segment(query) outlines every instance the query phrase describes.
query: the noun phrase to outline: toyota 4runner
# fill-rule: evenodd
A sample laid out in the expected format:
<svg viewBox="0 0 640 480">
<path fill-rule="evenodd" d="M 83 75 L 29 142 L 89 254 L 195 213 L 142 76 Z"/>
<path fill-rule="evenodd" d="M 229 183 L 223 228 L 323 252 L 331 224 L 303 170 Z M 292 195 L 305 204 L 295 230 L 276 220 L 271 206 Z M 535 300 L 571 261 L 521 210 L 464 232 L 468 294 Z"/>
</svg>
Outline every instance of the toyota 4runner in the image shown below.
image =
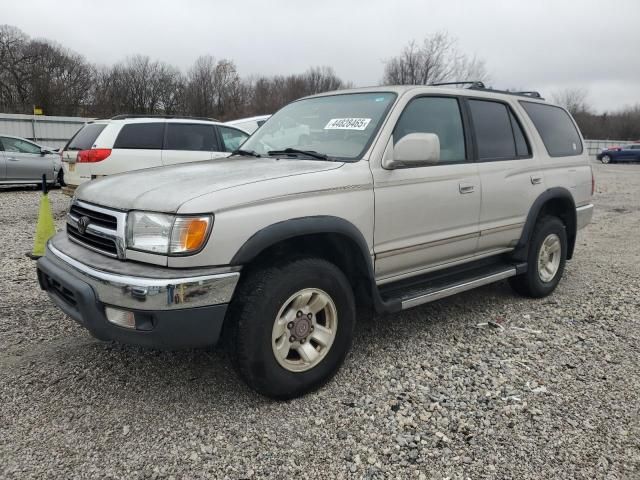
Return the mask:
<svg viewBox="0 0 640 480">
<path fill-rule="evenodd" d="M 594 178 L 579 130 L 569 114 L 532 93 L 499 92 L 474 83 L 468 88 L 429 86 L 380 87 L 332 92 L 297 100 L 276 113 L 228 159 L 170 166 L 111 176 L 79 186 L 72 201 L 65 231 L 52 238 L 37 267 L 40 285 L 64 312 L 82 324 L 98 339 L 165 348 L 208 346 L 223 340 L 230 345 L 240 375 L 255 390 L 273 398 L 291 398 L 320 387 L 337 371 L 351 346 L 357 305 L 369 306 L 378 314 L 396 312 L 506 278 L 517 293 L 535 298 L 548 295 L 557 287 L 568 259 L 573 257 L 577 231 L 591 221 Z"/>
</svg>

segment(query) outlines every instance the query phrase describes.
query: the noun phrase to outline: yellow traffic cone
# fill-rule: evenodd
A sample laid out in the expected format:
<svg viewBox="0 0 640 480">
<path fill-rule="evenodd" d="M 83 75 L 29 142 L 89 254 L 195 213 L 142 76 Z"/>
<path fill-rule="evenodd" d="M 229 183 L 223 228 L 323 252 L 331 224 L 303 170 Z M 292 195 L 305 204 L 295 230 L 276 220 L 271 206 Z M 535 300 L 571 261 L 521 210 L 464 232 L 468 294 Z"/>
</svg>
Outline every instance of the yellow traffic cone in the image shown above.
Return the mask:
<svg viewBox="0 0 640 480">
<path fill-rule="evenodd" d="M 45 253 L 46 242 L 56 233 L 55 225 L 47 190 L 45 177 L 43 174 L 43 195 L 41 196 L 33 250 L 31 254 L 27 254 L 30 258 L 35 259 L 42 257 Z"/>
</svg>

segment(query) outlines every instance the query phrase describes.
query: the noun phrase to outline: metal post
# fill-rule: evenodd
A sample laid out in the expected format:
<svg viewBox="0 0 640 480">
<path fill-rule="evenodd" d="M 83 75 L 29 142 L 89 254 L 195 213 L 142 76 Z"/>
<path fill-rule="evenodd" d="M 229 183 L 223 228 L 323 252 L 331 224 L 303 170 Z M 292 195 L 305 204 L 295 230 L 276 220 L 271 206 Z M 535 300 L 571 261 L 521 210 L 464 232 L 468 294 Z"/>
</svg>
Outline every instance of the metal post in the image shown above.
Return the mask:
<svg viewBox="0 0 640 480">
<path fill-rule="evenodd" d="M 43 174 L 42 177 L 42 191 L 45 196 L 48 192 L 47 189 L 46 174 Z"/>
</svg>

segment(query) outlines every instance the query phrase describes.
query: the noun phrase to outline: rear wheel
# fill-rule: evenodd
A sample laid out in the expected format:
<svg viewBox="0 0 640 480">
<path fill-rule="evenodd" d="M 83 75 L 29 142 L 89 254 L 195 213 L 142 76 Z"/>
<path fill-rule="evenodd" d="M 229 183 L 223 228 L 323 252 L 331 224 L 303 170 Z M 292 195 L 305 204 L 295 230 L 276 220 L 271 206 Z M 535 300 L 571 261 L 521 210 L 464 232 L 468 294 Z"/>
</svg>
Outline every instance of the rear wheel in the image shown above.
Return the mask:
<svg viewBox="0 0 640 480">
<path fill-rule="evenodd" d="M 355 303 L 352 289 L 345 275 L 334 264 L 318 258 L 307 258 L 293 261 L 282 266 L 269 266 L 249 272 L 239 287 L 230 309 L 229 321 L 233 329 L 232 338 L 235 362 L 240 374 L 250 387 L 262 394 L 277 399 L 293 398 L 318 388 L 328 381 L 340 367 L 350 347 L 355 323 Z"/>
<path fill-rule="evenodd" d="M 525 296 L 537 298 L 546 296 L 553 292 L 562 277 L 566 260 L 567 250 L 567 243 L 566 228 L 559 218 L 552 216 L 545 216 L 538 220 L 530 242 L 527 263 L 527 272 L 509 279 L 510 284 L 515 291 Z"/>
</svg>

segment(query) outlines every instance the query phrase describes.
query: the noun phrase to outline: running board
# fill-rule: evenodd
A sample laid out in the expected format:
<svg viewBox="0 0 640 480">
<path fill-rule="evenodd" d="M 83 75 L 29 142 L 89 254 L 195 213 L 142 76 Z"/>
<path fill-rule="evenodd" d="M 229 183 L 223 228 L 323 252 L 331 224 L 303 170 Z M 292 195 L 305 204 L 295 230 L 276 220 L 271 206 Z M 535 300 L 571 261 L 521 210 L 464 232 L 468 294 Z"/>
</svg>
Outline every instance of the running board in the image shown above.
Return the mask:
<svg viewBox="0 0 640 480">
<path fill-rule="evenodd" d="M 402 299 L 401 306 L 403 310 L 444 298 L 458 293 L 473 289 L 477 287 L 496 282 L 516 275 L 516 267 L 512 267 L 501 272 L 493 273 L 489 275 L 464 282 L 425 292 L 417 296 L 410 298 Z"/>
<path fill-rule="evenodd" d="M 381 286 L 379 291 L 381 300 L 387 307 L 389 311 L 399 311 L 427 303 L 498 281 L 526 272 L 527 263 L 516 263 L 503 257 L 495 257 L 477 261 L 403 280 Z"/>
</svg>

